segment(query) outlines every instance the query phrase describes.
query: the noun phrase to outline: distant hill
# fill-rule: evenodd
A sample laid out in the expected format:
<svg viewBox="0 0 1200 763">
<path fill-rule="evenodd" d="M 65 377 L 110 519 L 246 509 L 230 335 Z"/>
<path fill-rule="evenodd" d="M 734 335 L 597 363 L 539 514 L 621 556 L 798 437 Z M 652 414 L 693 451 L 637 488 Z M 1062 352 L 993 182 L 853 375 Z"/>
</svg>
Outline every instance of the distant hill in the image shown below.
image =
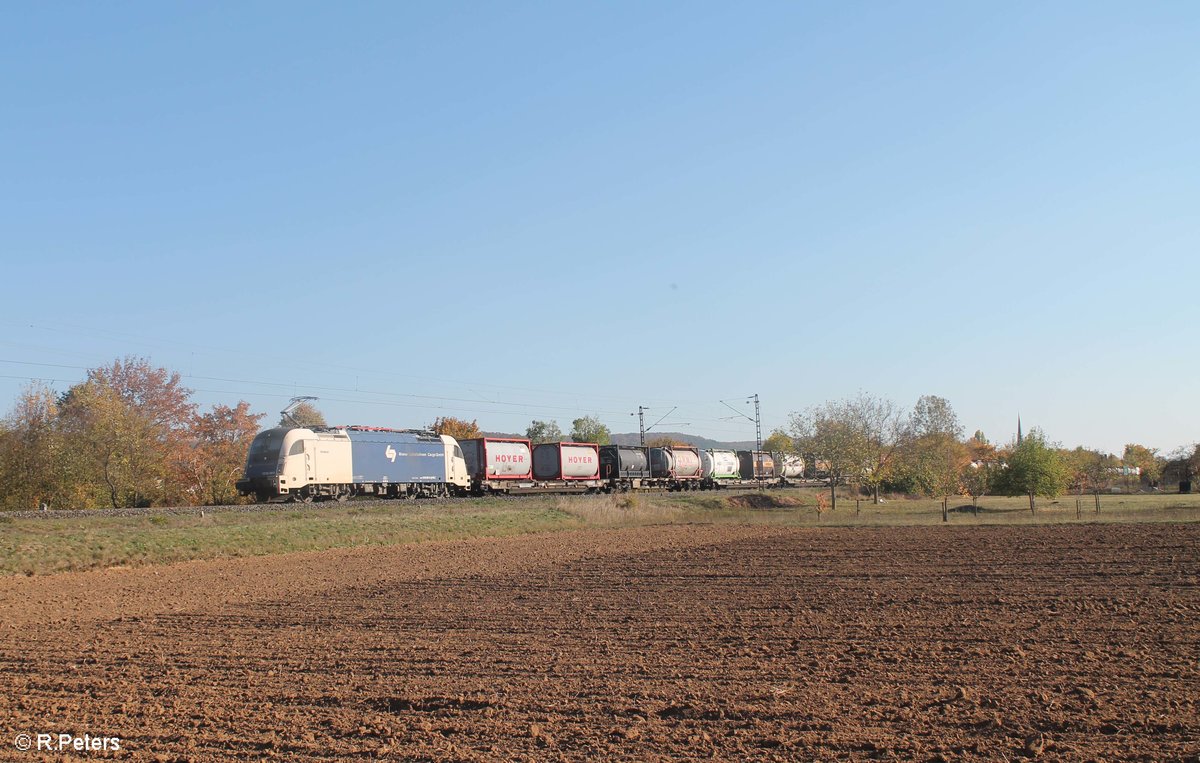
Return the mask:
<svg viewBox="0 0 1200 763">
<path fill-rule="evenodd" d="M 666 437 L 678 441 L 689 443 L 700 448 L 706 449 L 752 450 L 755 445 L 754 441 L 735 441 L 731 442 L 714 440 L 691 434 L 679 432 L 661 432 L 656 431 L 647 433 L 646 437 L 647 441 L 662 437 Z M 612 443 L 620 445 L 639 445 L 639 433 L 623 434 L 611 434 Z"/>
<path fill-rule="evenodd" d="M 755 445 L 754 441 L 734 441 L 730 442 L 714 440 L 681 432 L 655 432 L 647 433 L 647 441 L 661 437 L 668 437 L 675 440 L 688 443 L 700 448 L 707 449 L 752 450 Z M 612 444 L 623 445 L 639 445 L 639 433 L 619 433 L 611 435 Z M 487 437 L 524 439 L 524 434 L 520 434 L 493 432 L 484 432 L 483 435 Z"/>
</svg>

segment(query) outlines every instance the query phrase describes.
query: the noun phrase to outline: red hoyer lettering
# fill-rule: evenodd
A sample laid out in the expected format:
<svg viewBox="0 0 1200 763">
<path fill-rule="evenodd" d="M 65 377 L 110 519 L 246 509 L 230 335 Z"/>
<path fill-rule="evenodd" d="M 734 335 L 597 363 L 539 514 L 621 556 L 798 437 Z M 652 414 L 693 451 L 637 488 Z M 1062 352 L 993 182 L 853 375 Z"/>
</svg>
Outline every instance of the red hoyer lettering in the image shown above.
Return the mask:
<svg viewBox="0 0 1200 763">
<path fill-rule="evenodd" d="M 524 455 L 513 455 L 497 454 L 495 457 L 495 461 L 499 463 L 523 463 L 524 459 Z"/>
<path fill-rule="evenodd" d="M 573 464 L 589 464 L 593 462 L 593 458 L 590 456 L 583 457 L 581 456 L 570 456 L 567 458 L 567 462 Z"/>
</svg>

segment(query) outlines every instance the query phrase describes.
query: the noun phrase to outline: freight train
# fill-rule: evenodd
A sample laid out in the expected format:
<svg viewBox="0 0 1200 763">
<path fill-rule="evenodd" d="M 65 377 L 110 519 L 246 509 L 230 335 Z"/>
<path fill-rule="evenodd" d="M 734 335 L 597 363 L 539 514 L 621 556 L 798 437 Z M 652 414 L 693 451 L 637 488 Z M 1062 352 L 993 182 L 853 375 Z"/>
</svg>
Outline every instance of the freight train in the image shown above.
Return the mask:
<svg viewBox="0 0 1200 763">
<path fill-rule="evenodd" d="M 338 500 L 364 495 L 392 498 L 436 497 L 533 492 L 620 492 L 650 489 L 675 491 L 758 486 L 785 485 L 803 475 L 803 460 L 786 456 L 778 466 L 770 453 L 726 450 L 705 450 L 689 446 L 649 447 L 566 442 L 532 444 L 528 439 L 484 437 L 460 440 L 426 431 L 349 426 L 314 428 L 282 427 L 260 432 L 250 446 L 243 479 L 237 482 L 238 491 L 260 502 Z"/>
</svg>

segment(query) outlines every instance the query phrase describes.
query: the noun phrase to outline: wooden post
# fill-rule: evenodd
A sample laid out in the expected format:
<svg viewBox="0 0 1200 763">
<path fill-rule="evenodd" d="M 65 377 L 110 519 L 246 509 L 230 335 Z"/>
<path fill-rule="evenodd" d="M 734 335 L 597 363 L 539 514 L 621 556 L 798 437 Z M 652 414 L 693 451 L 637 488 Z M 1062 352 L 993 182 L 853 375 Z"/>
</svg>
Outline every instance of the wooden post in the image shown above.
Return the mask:
<svg viewBox="0 0 1200 763">
<path fill-rule="evenodd" d="M 948 498 L 944 497 L 942 504 L 942 509 L 943 521 L 944 523 L 948 522 Z"/>
<path fill-rule="evenodd" d="M 1077 519 L 1081 517 L 1081 501 L 1078 497 L 1076 500 L 1077 515 Z"/>
</svg>

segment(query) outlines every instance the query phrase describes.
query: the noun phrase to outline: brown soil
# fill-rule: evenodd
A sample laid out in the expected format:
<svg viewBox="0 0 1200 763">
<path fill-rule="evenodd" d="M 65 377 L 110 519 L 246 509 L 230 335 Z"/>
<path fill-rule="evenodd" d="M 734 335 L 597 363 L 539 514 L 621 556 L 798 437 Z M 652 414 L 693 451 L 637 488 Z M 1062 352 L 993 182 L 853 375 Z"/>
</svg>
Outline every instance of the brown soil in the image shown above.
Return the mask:
<svg viewBox="0 0 1200 763">
<path fill-rule="evenodd" d="M 695 758 L 789 760 L 1188 760 L 1200 753 L 1200 525 L 789 530 L 758 527 L 657 527 L 339 551 L 0 581 L 0 758 L 40 759 L 9 747 L 16 733 L 63 732 L 121 737 L 121 759 L 195 760 L 250 759 L 582 760 Z"/>
<path fill-rule="evenodd" d="M 726 499 L 727 503 L 734 508 L 751 509 L 760 509 L 793 508 L 803 505 L 803 501 L 795 497 L 769 494 L 765 493 L 748 493 L 741 495 L 733 496 Z"/>
</svg>

